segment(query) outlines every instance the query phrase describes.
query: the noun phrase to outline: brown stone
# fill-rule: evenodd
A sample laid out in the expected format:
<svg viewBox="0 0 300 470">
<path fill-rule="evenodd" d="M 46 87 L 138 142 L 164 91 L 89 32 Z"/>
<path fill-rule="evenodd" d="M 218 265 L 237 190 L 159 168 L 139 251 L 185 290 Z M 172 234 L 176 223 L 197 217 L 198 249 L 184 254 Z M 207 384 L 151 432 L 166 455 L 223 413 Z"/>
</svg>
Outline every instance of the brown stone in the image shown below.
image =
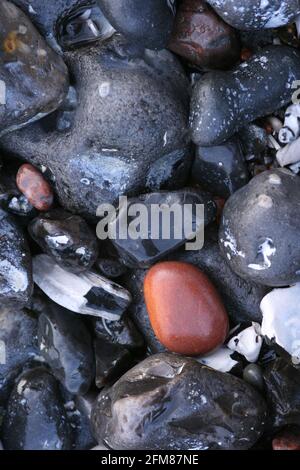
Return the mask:
<svg viewBox="0 0 300 470">
<path fill-rule="evenodd" d="M 21 166 L 18 171 L 16 178 L 16 183 L 19 190 L 26 196 L 29 201 L 36 209 L 40 211 L 44 211 L 49 210 L 53 203 L 53 192 L 51 187 L 48 182 L 44 179 L 43 175 L 33 166 L 27 163 Z"/>
<path fill-rule="evenodd" d="M 184 0 L 179 7 L 175 20 L 174 26 L 169 45 L 169 49 L 184 58 L 192 64 L 205 69 L 225 69 L 230 68 L 239 60 L 240 48 L 236 33 L 233 28 L 228 25 L 202 0 Z"/>
<path fill-rule="evenodd" d="M 145 278 L 144 285 L 145 301 L 151 324 L 155 334 L 161 343 L 172 352 L 188 355 L 201 355 L 213 350 L 225 341 L 228 330 L 228 316 L 217 291 L 207 276 L 197 268 L 186 262 L 160 262 L 149 270 Z"/>
<path fill-rule="evenodd" d="M 278 433 L 275 437 L 272 442 L 272 446 L 273 450 L 287 451 L 296 450 L 300 450 L 300 428 L 297 426 L 291 426 L 284 429 Z"/>
</svg>

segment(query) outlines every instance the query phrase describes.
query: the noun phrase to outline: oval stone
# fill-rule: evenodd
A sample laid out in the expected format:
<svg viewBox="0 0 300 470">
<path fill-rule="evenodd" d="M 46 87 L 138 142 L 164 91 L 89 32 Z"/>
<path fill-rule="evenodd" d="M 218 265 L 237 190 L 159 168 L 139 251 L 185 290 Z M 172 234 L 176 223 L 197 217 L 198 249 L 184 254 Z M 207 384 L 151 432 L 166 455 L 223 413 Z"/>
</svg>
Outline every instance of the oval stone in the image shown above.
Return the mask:
<svg viewBox="0 0 300 470">
<path fill-rule="evenodd" d="M 37 210 L 44 211 L 48 210 L 51 206 L 53 202 L 53 192 L 48 182 L 44 178 L 42 174 L 33 166 L 27 163 L 21 166 L 18 171 L 16 179 L 16 183 L 19 190 L 26 196 L 29 201 Z"/>
<path fill-rule="evenodd" d="M 228 316 L 217 291 L 206 275 L 192 265 L 182 262 L 170 262 L 157 263 L 150 269 L 145 277 L 144 286 L 145 300 L 152 328 L 160 342 L 170 351 L 188 355 L 201 355 L 213 350 L 224 342 L 228 329 Z"/>
</svg>

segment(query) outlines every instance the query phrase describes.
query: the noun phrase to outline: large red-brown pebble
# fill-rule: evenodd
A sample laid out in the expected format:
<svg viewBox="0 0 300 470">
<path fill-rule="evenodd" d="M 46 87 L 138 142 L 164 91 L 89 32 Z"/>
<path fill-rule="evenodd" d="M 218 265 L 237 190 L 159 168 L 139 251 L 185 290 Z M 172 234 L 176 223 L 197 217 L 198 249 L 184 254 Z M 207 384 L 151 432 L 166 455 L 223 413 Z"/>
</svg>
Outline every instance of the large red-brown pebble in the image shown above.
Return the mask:
<svg viewBox="0 0 300 470">
<path fill-rule="evenodd" d="M 202 355 L 213 350 L 225 341 L 228 330 L 228 316 L 217 291 L 207 276 L 194 266 L 186 262 L 160 262 L 149 270 L 145 278 L 144 285 L 145 301 L 151 324 L 155 334 L 161 343 L 170 351 L 186 355 Z"/>
<path fill-rule="evenodd" d="M 17 174 L 16 181 L 17 186 L 20 191 L 26 196 L 29 201 L 37 210 L 41 211 L 45 211 L 49 210 L 53 203 L 53 192 L 51 187 L 48 182 L 44 179 L 43 175 L 33 166 L 30 164 L 23 164 L 19 169 Z"/>
<path fill-rule="evenodd" d="M 273 450 L 288 451 L 296 450 L 300 450 L 300 428 L 297 426 L 292 426 L 279 432 L 275 437 L 272 442 L 272 446 Z"/>
</svg>

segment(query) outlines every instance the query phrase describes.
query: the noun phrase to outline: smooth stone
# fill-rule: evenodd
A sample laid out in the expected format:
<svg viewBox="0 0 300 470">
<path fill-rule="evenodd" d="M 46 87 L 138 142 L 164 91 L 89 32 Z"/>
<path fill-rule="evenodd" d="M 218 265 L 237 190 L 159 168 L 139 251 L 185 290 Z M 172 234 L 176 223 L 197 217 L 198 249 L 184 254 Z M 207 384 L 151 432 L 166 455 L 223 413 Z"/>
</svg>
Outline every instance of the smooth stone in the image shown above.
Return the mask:
<svg viewBox="0 0 300 470">
<path fill-rule="evenodd" d="M 250 327 L 244 329 L 240 332 L 236 334 L 229 340 L 227 344 L 228 348 L 240 354 L 245 357 L 248 362 L 255 363 L 259 356 L 262 344 L 262 338 L 260 335 L 260 325 L 257 323 L 253 323 Z"/>
<path fill-rule="evenodd" d="M 75 273 L 83 272 L 90 269 L 96 261 L 98 254 L 98 243 L 95 232 L 91 229 L 82 217 L 70 213 L 62 210 L 55 210 L 39 216 L 30 222 L 28 229 L 31 236 L 41 248 L 44 252 L 53 257 L 58 264 L 65 269 Z"/>
<path fill-rule="evenodd" d="M 216 205 L 210 194 L 208 194 L 198 189 L 191 188 L 186 188 L 181 190 L 170 192 L 165 191 L 147 194 L 134 198 L 129 198 L 127 206 L 119 207 L 117 217 L 109 224 L 109 230 L 112 236 L 111 240 L 118 252 L 120 257 L 125 264 L 130 267 L 147 267 L 158 261 L 185 243 L 190 239 L 190 235 L 203 231 L 205 226 L 214 221 L 216 214 Z M 170 216 L 170 236 L 167 238 L 163 232 L 163 226 L 157 210 L 158 217 L 153 216 L 155 206 L 170 208 L 170 215 L 173 205 L 178 207 L 182 220 L 191 220 L 191 225 L 187 234 L 186 231 L 187 227 L 181 226 Z M 138 239 L 132 238 L 129 232 L 132 223 L 131 211 L 134 205 L 140 205 L 144 206 L 146 214 L 145 221 L 149 227 L 144 234 L 142 230 L 138 229 Z M 198 205 L 204 205 L 204 215 L 200 214 L 197 208 Z M 128 235 L 125 238 L 122 233 L 124 227 Z"/>
<path fill-rule="evenodd" d="M 51 47 L 58 52 L 62 54 L 62 48 L 75 47 L 81 46 L 92 41 L 104 40 L 114 31 L 105 18 L 99 7 L 94 0 L 55 0 L 55 2 L 46 2 L 43 0 L 13 0 L 13 2 L 23 10 L 25 14 L 29 16 L 32 22 L 45 38 Z M 90 16 L 87 12 L 92 9 Z"/>
<path fill-rule="evenodd" d="M 49 183 L 45 179 L 42 174 L 35 167 L 30 164 L 23 164 L 19 169 L 16 178 L 16 183 L 18 188 L 26 197 L 33 207 L 40 211 L 45 211 L 49 210 L 53 203 L 53 198 L 54 198 L 52 189 Z"/>
<path fill-rule="evenodd" d="M 272 46 L 264 48 L 259 52 L 251 57 L 248 61 L 227 72 L 220 71 L 207 73 L 198 81 L 193 89 L 191 105 L 190 122 L 191 132 L 194 143 L 200 146 L 207 146 L 218 145 L 227 140 L 247 124 L 258 118 L 272 113 L 290 102 L 292 97 L 292 88 L 296 77 L 300 76 L 300 53 L 296 49 L 286 46 Z M 277 77 L 275 82 L 273 76 Z"/>
<path fill-rule="evenodd" d="M 145 301 L 151 324 L 155 334 L 161 343 L 170 351 L 188 355 L 199 355 L 208 353 L 224 343 L 228 330 L 228 316 L 217 291 L 207 276 L 197 268 L 189 264 L 175 261 L 158 263 L 149 270 L 144 281 L 144 291 Z"/>
<path fill-rule="evenodd" d="M 298 282 L 300 278 L 300 246 L 298 240 L 298 235 L 300 228 L 300 207 L 298 203 L 300 196 L 300 186 L 298 176 L 285 169 L 274 169 L 262 173 L 253 178 L 249 183 L 231 196 L 225 205 L 220 226 L 219 241 L 220 248 L 224 257 L 236 273 L 247 280 L 270 286 L 286 286 Z"/>
<path fill-rule="evenodd" d="M 74 314 L 54 304 L 49 303 L 48 308 L 39 315 L 38 324 L 38 338 L 40 353 L 50 367 L 53 374 L 69 392 L 75 395 L 84 395 L 90 389 L 94 376 L 94 364 L 92 344 L 92 338 L 84 322 Z"/>
<path fill-rule="evenodd" d="M 114 450 L 129 450 L 133 449 L 152 450 L 164 450 L 247 449 L 251 448 L 263 431 L 266 414 L 265 403 L 258 393 L 244 382 L 231 375 L 220 373 L 198 363 L 193 359 L 165 353 L 149 357 L 128 372 L 110 388 L 101 392 L 92 411 L 92 429 L 99 444 L 105 443 Z"/>
<path fill-rule="evenodd" d="M 148 0 L 141 4 L 140 0 L 97 0 L 105 15 L 116 30 L 121 33 L 130 41 L 142 48 L 153 49 L 163 49 L 167 44 L 172 28 L 176 6 L 174 0 L 167 1 L 155 0 Z"/>
<path fill-rule="evenodd" d="M 192 168 L 192 179 L 204 189 L 219 197 L 227 198 L 237 190 L 246 184 L 249 180 L 248 171 L 240 143 L 237 139 L 232 139 L 218 146 L 206 147 L 196 147 L 195 159 Z"/>
<path fill-rule="evenodd" d="M 297 163 L 299 163 L 300 159 L 299 153 L 300 147 L 300 138 L 298 138 L 298 139 L 284 146 L 279 148 L 276 153 L 276 157 L 277 161 L 281 167 L 285 167 L 285 166 Z"/>
<path fill-rule="evenodd" d="M 27 304 L 31 296 L 33 287 L 32 278 L 31 258 L 28 245 L 22 230 L 12 216 L 0 209 L 0 299 L 2 306 L 7 306 L 22 307 Z"/>
<path fill-rule="evenodd" d="M 247 30 L 255 30 L 271 28 L 276 28 L 287 24 L 293 21 L 300 13 L 300 9 L 299 0 L 274 0 L 264 2 L 260 0 L 236 0 L 207 0 L 208 2 L 224 20 L 236 29 Z"/>
<path fill-rule="evenodd" d="M 229 26 L 202 0 L 184 0 L 179 6 L 177 12 L 171 37 L 168 45 L 169 49 L 183 58 L 193 65 L 206 69 L 230 69 L 239 59 L 240 48 L 238 38 L 234 30 Z"/>
<path fill-rule="evenodd" d="M 296 365 L 300 364 L 300 327 L 299 316 L 300 294 L 300 283 L 290 287 L 279 289 L 274 289 L 263 298 L 260 305 L 263 316 L 261 329 L 261 333 L 273 343 L 283 348 L 291 357 L 292 363 Z"/>
<path fill-rule="evenodd" d="M 280 451 L 300 451 L 300 427 L 291 425 L 285 428 L 275 435 L 272 441 L 272 446 L 273 450 Z"/>
<path fill-rule="evenodd" d="M 260 307 L 260 302 L 269 290 L 267 287 L 245 280 L 234 273 L 221 254 L 218 245 L 216 231 L 206 231 L 204 247 L 200 250 L 196 251 L 186 251 L 182 249 L 170 255 L 169 259 L 191 263 L 207 274 L 219 292 L 223 300 L 226 309 L 231 319 L 236 323 L 250 321 L 260 322 L 262 318 Z M 143 282 L 147 271 L 140 269 L 135 269 L 134 271 L 130 271 L 123 280 L 123 284 L 132 293 L 132 302 L 128 309 L 128 313 L 144 337 L 147 344 L 148 349 L 152 354 L 165 351 L 165 349 L 155 336 L 151 326 L 144 300 L 143 291 Z"/>
<path fill-rule="evenodd" d="M 261 155 L 267 150 L 268 146 L 268 136 L 266 130 L 254 124 L 249 124 L 241 129 L 238 134 L 239 140 L 242 146 L 243 152 L 247 160 L 254 159 L 260 159 Z"/>
<path fill-rule="evenodd" d="M 94 323 L 95 329 L 95 333 L 98 338 L 123 347 L 134 353 L 138 353 L 139 351 L 143 350 L 144 344 L 143 337 L 137 328 L 132 320 L 128 315 L 124 314 L 119 321 L 108 321 L 103 318 L 99 319 L 95 319 Z"/>
<path fill-rule="evenodd" d="M 65 65 L 61 58 L 54 53 L 49 47 L 24 13 L 12 3 L 5 0 L 1 0 L 0 39 L 2 46 L 0 53 L 1 64 L 0 69 L 0 136 L 19 128 L 52 112 L 57 109 L 66 94 L 68 83 L 68 73 Z"/>
<path fill-rule="evenodd" d="M 124 313 L 131 301 L 130 293 L 125 289 L 119 285 L 99 275 L 92 271 L 87 271 L 83 273 L 77 274 L 72 273 L 63 269 L 48 255 L 42 254 L 34 256 L 33 263 L 33 275 L 34 281 L 43 292 L 52 300 L 66 309 L 76 313 L 104 318 L 108 320 L 119 320 L 122 314 Z"/>
<path fill-rule="evenodd" d="M 255 364 L 249 364 L 244 368 L 243 375 L 243 379 L 248 383 L 258 390 L 260 391 L 264 390 L 264 381 L 262 368 L 259 365 Z"/>
<path fill-rule="evenodd" d="M 1 306 L 0 313 L 0 404 L 4 405 L 9 396 L 10 392 L 15 380 L 25 367 L 29 366 L 38 355 L 39 351 L 37 341 L 37 318 L 27 310 L 20 310 L 13 308 L 9 309 Z"/>
<path fill-rule="evenodd" d="M 116 35 L 97 47 L 81 48 L 65 54 L 65 59 L 75 83 L 78 105 L 73 114 L 71 126 L 62 132 L 59 111 L 1 140 L 2 153 L 12 154 L 52 174 L 53 186 L 63 207 L 77 214 L 95 218 L 99 204 L 117 202 L 119 197 L 125 194 L 134 195 L 142 192 L 183 187 L 187 178 L 192 158 L 187 130 L 189 91 L 189 86 L 186 75 L 174 55 L 167 51 L 144 51 L 143 57 L 133 58 L 125 51 L 123 38 Z"/>
<path fill-rule="evenodd" d="M 20 376 L 13 390 L 9 400 L 3 425 L 2 440 L 6 450 L 67 450 L 71 448 L 72 442 L 72 432 L 68 422 L 58 384 L 54 378 L 45 368 L 39 367 L 26 372 Z"/>
<path fill-rule="evenodd" d="M 131 368 L 134 363 L 133 358 L 129 351 L 125 348 L 118 344 L 99 337 L 94 340 L 95 357 L 96 363 L 96 376 L 95 380 L 96 386 L 100 389 L 119 378 L 124 373 Z"/>
<path fill-rule="evenodd" d="M 287 363 L 284 359 L 278 359 L 271 363 L 264 374 L 267 401 L 269 413 L 269 425 L 271 430 L 290 424 L 295 424 L 300 425 L 300 372 L 291 365 Z"/>
</svg>

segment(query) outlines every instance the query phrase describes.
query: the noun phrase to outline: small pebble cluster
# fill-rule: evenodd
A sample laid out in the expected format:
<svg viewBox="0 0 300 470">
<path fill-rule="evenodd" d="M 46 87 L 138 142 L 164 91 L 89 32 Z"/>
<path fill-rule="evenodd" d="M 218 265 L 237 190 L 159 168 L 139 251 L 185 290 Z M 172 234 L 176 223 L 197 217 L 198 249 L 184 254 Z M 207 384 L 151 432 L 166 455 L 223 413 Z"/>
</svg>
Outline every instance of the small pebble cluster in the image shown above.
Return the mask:
<svg viewBox="0 0 300 470">
<path fill-rule="evenodd" d="M 0 0 L 0 450 L 247 450 L 251 449 L 300 450 L 300 0 L 55 0 Z M 117 213 L 109 228 L 122 224 L 128 209 L 118 205 L 119 198 L 126 195 L 129 208 L 137 203 L 150 211 L 152 205 L 203 206 L 204 246 L 195 250 L 185 250 L 189 235 L 130 238 L 119 236 L 104 241 L 97 236 L 98 208 L 101 204 L 114 205 Z"/>
</svg>

